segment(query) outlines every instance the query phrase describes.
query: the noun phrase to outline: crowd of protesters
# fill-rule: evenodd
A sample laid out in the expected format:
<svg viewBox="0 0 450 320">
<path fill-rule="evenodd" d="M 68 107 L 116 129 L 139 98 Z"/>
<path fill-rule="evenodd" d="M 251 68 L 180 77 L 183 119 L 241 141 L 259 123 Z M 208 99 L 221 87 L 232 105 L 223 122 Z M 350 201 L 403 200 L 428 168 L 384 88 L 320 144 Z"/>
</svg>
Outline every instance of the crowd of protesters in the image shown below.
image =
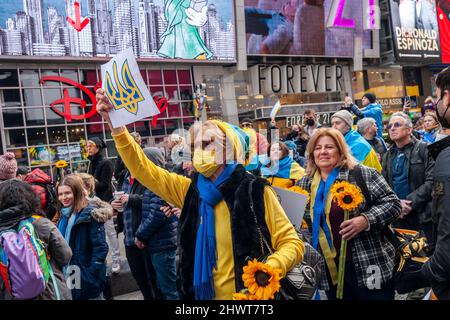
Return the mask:
<svg viewBox="0 0 450 320">
<path fill-rule="evenodd" d="M 6 231 L 19 230 L 28 220 L 35 229 L 30 234 L 44 243 L 53 277 L 33 299 L 71 299 L 78 300 L 111 298 L 111 284 L 125 259 L 145 300 L 212 299 L 231 299 L 233 294 L 244 289 L 243 270 L 249 257 L 258 258 L 265 254 L 261 239 L 268 240 L 271 251 L 264 261 L 268 266 L 279 269 L 282 278 L 305 257 L 306 241 L 322 255 L 320 287 L 329 299 L 366 300 L 393 300 L 400 280 L 420 284 L 421 298 L 429 291 L 434 299 L 450 299 L 450 215 L 448 211 L 450 204 L 450 67 L 436 77 L 436 99 L 428 97 L 422 110 L 422 118 L 413 122 L 410 113 L 410 104 L 406 101 L 402 111 L 391 114 L 384 131 L 382 107 L 373 93 L 364 93 L 361 109 L 347 96 L 342 108 L 334 113 L 329 124 L 320 124 L 315 109 L 304 111 L 303 123 L 293 125 L 287 135 L 276 141 L 269 140 L 255 128 L 251 119 L 245 119 L 237 126 L 217 120 L 196 123 L 190 128 L 188 138 L 174 133 L 167 138 L 164 149 L 143 146 L 140 135 L 123 127 L 111 129 L 118 156 L 115 163 L 104 157 L 105 141 L 95 136 L 87 142 L 89 165 L 87 173 L 68 174 L 55 181 L 39 168 L 30 172 L 17 164 L 13 153 L 0 155 L 0 247 L 5 252 Z M 427 259 L 412 272 L 397 278 L 398 249 L 385 232 L 392 229 L 418 232 L 425 239 Z M 290 189 L 299 186 L 309 195 L 301 228 L 306 236 L 301 236 L 289 220 L 272 187 Z M 359 187 L 365 200 L 344 220 L 344 211 L 334 200 L 330 190 L 336 182 L 347 182 Z M 97 92 L 97 112 L 110 124 L 109 112 L 113 109 L 101 88 Z M 21 296 L 0 276 L 0 300 L 9 300 Z M 343 253 L 345 266 L 343 293 L 339 292 L 339 268 Z M 366 270 L 377 267 L 379 286 L 369 287 L 372 274 Z M 123 231 L 125 256 L 121 260 L 118 236 Z M 69 282 L 74 272 L 79 274 L 78 286 Z M 110 272 L 106 261 L 109 252 L 112 258 Z M 272 119 L 270 129 L 277 129 L 277 123 Z"/>
</svg>

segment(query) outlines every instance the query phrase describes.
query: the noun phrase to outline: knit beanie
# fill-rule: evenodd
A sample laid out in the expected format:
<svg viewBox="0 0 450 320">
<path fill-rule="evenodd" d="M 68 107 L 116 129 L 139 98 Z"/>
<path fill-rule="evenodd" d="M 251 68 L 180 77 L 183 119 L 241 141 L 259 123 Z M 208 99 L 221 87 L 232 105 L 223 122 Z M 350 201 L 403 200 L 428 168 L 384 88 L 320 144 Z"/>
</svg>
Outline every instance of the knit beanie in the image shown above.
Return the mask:
<svg viewBox="0 0 450 320">
<path fill-rule="evenodd" d="M 14 153 L 8 152 L 5 154 L 0 156 L 0 180 L 6 180 L 13 179 L 16 177 L 17 167 L 18 169 L 17 161 L 16 161 Z"/>
<path fill-rule="evenodd" d="M 107 146 L 103 139 L 102 139 L 98 137 L 93 137 L 88 140 L 91 141 L 95 143 L 95 144 L 99 149 L 100 150 L 105 149 Z"/>
<path fill-rule="evenodd" d="M 143 149 L 144 153 L 147 157 L 150 160 L 155 164 L 160 167 L 164 168 L 165 166 L 165 160 L 162 152 L 159 148 L 153 147 L 148 147 Z"/>
<path fill-rule="evenodd" d="M 376 99 L 376 95 L 372 93 L 368 92 L 369 93 L 365 93 L 363 97 L 366 97 L 369 101 L 371 103 L 375 103 L 377 98 Z"/>
<path fill-rule="evenodd" d="M 352 129 L 353 125 L 353 117 L 351 113 L 346 110 L 341 110 L 333 114 L 333 115 L 331 119 L 336 118 L 338 118 L 342 120 Z"/>
</svg>

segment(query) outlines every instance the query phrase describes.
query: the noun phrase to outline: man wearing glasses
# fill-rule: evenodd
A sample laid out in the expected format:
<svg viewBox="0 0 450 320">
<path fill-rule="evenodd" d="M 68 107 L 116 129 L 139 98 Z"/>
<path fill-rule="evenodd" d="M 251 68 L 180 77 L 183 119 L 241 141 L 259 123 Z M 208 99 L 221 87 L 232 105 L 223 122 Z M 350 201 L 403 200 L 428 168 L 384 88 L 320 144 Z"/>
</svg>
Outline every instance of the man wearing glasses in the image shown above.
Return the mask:
<svg viewBox="0 0 450 320">
<path fill-rule="evenodd" d="M 432 176 L 434 164 L 433 159 L 428 155 L 427 144 L 419 140 L 412 136 L 413 126 L 410 118 L 402 112 L 396 112 L 391 117 L 388 126 L 388 131 L 390 139 L 395 143 L 383 157 L 383 169 L 382 173 L 386 180 L 401 200 L 402 208 L 401 216 L 394 224 L 395 227 L 424 232 L 430 243 L 432 226 L 431 217 L 431 208 L 432 202 L 431 193 L 433 182 Z"/>
</svg>

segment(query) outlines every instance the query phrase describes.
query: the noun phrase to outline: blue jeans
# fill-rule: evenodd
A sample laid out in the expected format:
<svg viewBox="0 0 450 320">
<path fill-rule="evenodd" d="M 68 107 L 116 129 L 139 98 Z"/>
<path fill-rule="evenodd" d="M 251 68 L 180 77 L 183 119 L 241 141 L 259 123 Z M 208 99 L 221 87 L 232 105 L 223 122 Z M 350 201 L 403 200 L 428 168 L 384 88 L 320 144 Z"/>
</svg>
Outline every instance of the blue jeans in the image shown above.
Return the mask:
<svg viewBox="0 0 450 320">
<path fill-rule="evenodd" d="M 176 264 L 175 260 L 176 256 L 176 250 L 170 250 L 166 251 L 151 253 L 151 260 L 156 273 L 156 279 L 157 285 L 161 292 L 165 300 L 178 300 L 179 298 L 177 286 L 176 281 Z"/>
</svg>

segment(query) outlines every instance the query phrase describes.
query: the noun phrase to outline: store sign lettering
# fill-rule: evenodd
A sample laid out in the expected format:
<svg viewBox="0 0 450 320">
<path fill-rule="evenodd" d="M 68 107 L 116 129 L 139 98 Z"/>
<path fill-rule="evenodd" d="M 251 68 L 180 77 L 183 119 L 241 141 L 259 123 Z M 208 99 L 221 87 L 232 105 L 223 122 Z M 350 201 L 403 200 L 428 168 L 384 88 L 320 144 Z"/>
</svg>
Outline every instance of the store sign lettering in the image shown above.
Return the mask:
<svg viewBox="0 0 450 320">
<path fill-rule="evenodd" d="M 338 27 L 354 29 L 355 27 L 355 20 L 351 19 L 347 19 L 343 17 L 343 12 L 346 5 L 346 0 L 334 0 L 332 4 L 331 10 L 328 19 L 327 27 Z M 376 0 L 365 0 L 363 3 L 363 9 L 364 29 L 369 30 L 379 29 L 380 11 L 378 5 L 376 4 Z"/>
<path fill-rule="evenodd" d="M 259 65 L 249 68 L 253 91 L 253 95 L 268 94 L 283 94 L 298 93 L 343 91 L 343 67 L 339 65 L 328 65 L 316 64 L 314 65 L 272 65 L 268 66 L 264 65 Z"/>
<path fill-rule="evenodd" d="M 88 102 L 80 98 L 70 96 L 67 88 L 63 89 L 63 97 L 50 103 L 50 107 L 55 113 L 64 118 L 68 121 L 88 119 L 92 117 L 96 114 L 96 107 L 97 101 L 94 93 L 83 85 L 68 78 L 53 76 L 47 76 L 40 79 L 40 83 L 43 84 L 48 81 L 57 82 L 72 86 L 79 89 L 86 94 L 92 103 L 92 107 L 90 111 L 80 115 L 76 114 L 72 114 L 71 105 L 79 105 L 79 108 L 83 109 L 87 107 Z M 168 106 L 168 99 L 160 96 L 152 97 L 161 113 L 165 111 Z M 158 115 L 152 117 L 152 127 L 156 127 Z M 94 87 L 95 91 L 103 85 L 99 81 Z M 60 108 L 61 104 L 63 107 L 61 112 Z"/>
</svg>

